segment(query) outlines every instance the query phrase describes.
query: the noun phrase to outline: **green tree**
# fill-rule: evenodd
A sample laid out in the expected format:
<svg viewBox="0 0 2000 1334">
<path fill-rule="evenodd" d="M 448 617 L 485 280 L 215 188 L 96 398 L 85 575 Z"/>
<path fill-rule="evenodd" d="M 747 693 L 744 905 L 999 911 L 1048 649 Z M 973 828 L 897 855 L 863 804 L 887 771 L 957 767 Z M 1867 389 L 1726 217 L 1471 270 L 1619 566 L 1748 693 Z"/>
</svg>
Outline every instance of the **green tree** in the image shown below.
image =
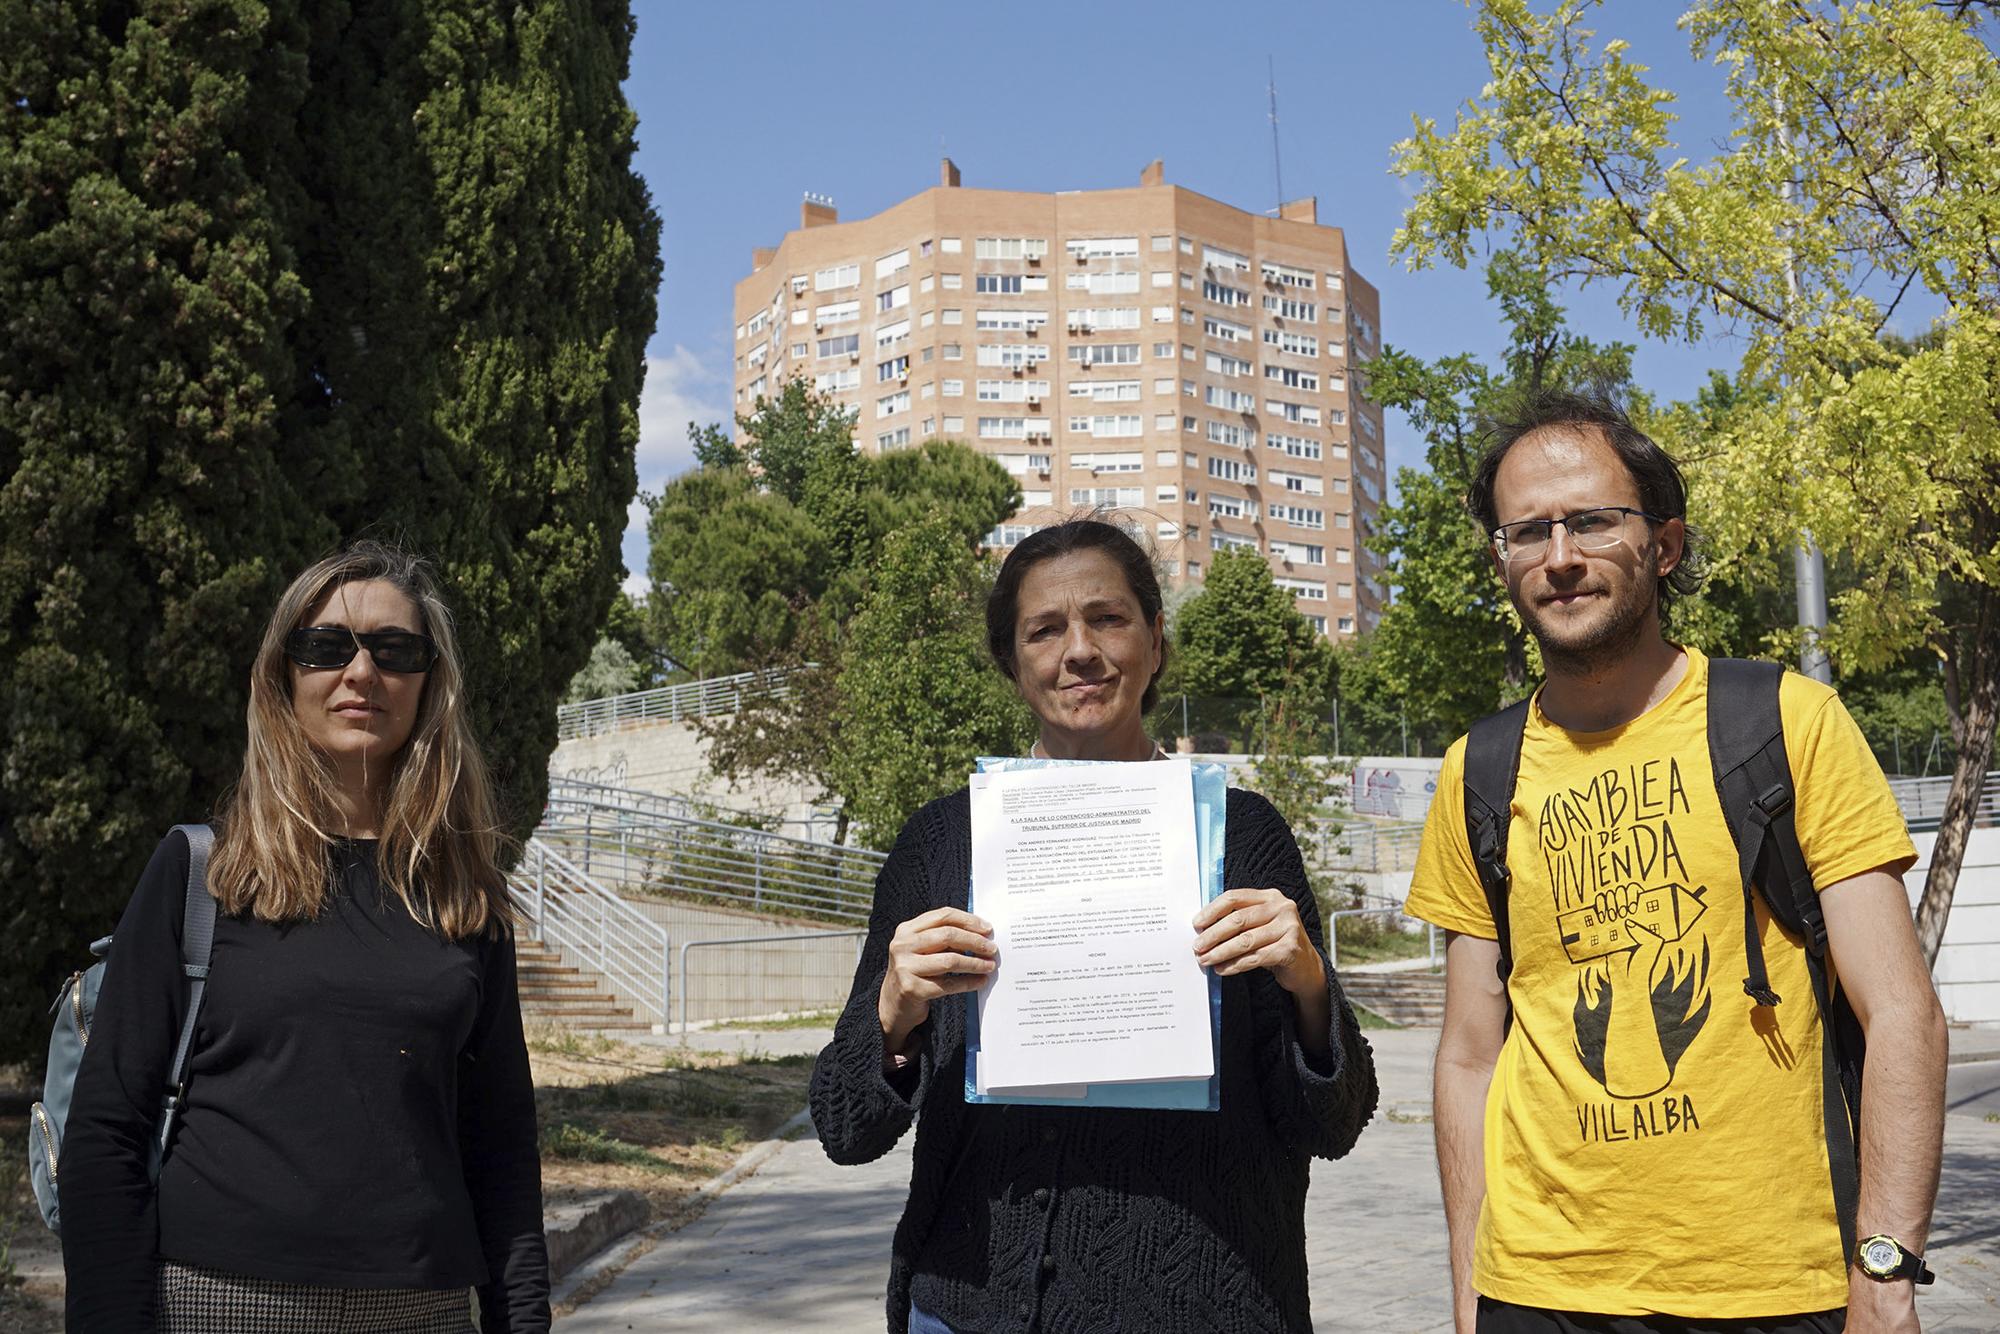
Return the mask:
<svg viewBox="0 0 2000 1334">
<path fill-rule="evenodd" d="M 209 809 L 241 760 L 244 674 L 269 609 L 288 576 L 341 538 L 371 531 L 436 555 L 454 594 L 476 715 L 517 833 L 541 810 L 557 698 L 588 652 L 618 579 L 617 542 L 633 487 L 636 404 L 658 275 L 656 219 L 630 166 L 634 120 L 621 95 L 632 25 L 625 4 L 390 4 L 373 9 L 217 0 L 113 6 L 59 0 L 0 6 L 0 308 L 8 311 L 0 363 L 0 880 L 36 890 L 8 900 L 0 999 L 0 1060 L 28 1055 L 43 1041 L 46 994 L 112 919 L 170 814 L 190 819 Z"/>
<path fill-rule="evenodd" d="M 992 573 L 943 518 L 931 517 L 888 538 L 879 568 L 847 635 L 837 687 L 842 737 L 831 766 L 834 783 L 867 844 L 886 849 L 906 820 L 922 805 L 961 786 L 977 755 L 1022 753 L 1032 736 L 1028 711 L 985 655 L 983 611 Z"/>
<path fill-rule="evenodd" d="M 1699 339 L 1712 324 L 1743 336 L 1739 383 L 1753 388 L 1713 437 L 1714 454 L 1699 473 L 1719 550 L 1777 559 L 1805 532 L 1852 559 L 1856 580 L 1838 593 L 1824 644 L 1838 665 L 1876 667 L 1923 647 L 1938 655 L 1958 711 L 1956 766 L 1918 914 L 1919 939 L 1936 958 L 2000 713 L 2000 338 L 2000 247 L 1995 246 L 1992 202 L 2000 175 L 2000 61 L 1994 56 L 1992 7 L 1893 0 L 1837 4 L 1821 0 L 1705 0 L 1682 19 L 1695 54 L 1724 68 L 1735 131 L 1724 148 L 1690 150 L 1674 140 L 1673 94 L 1650 84 L 1621 41 L 1596 42 L 1588 0 L 1563 0 L 1545 14 L 1523 0 L 1480 0 L 1474 25 L 1486 49 L 1491 80 L 1447 131 L 1425 119 L 1396 151 L 1396 170 L 1421 182 L 1393 246 L 1410 264 L 1463 263 L 1495 232 L 1542 272 L 1615 285 L 1623 306 L 1649 337 Z M 1880 337 L 1911 290 L 1925 292 L 1943 310 L 1933 347 L 1902 357 Z"/>
<path fill-rule="evenodd" d="M 628 693 L 634 689 L 641 670 L 622 643 L 608 636 L 598 640 L 585 664 L 572 678 L 564 693 L 563 702 L 572 703 Z"/>
<path fill-rule="evenodd" d="M 1181 604 L 1176 618 L 1173 651 L 1177 686 L 1192 695 L 1244 701 L 1235 721 L 1240 728 L 1250 725 L 1264 701 L 1290 692 L 1297 698 L 1313 700 L 1322 712 L 1332 688 L 1333 660 L 1331 645 L 1297 612 L 1292 595 L 1277 585 L 1267 562 L 1252 548 L 1229 548 L 1216 552 L 1201 591 Z"/>
<path fill-rule="evenodd" d="M 1016 479 L 994 460 L 960 441 L 932 440 L 915 449 L 890 451 L 873 458 L 867 498 L 869 532 L 876 543 L 930 514 L 937 513 L 968 546 L 977 545 L 995 527 L 1019 510 L 1022 495 Z"/>
<path fill-rule="evenodd" d="M 1324 695 L 1314 691 L 1313 684 L 1293 677 L 1262 698 L 1253 743 L 1255 758 L 1246 784 L 1269 800 L 1290 827 L 1299 846 L 1309 880 L 1320 903 L 1323 922 L 1331 922 L 1330 912 L 1347 905 L 1326 863 L 1337 845 L 1340 825 L 1326 807 L 1337 771 Z"/>
</svg>

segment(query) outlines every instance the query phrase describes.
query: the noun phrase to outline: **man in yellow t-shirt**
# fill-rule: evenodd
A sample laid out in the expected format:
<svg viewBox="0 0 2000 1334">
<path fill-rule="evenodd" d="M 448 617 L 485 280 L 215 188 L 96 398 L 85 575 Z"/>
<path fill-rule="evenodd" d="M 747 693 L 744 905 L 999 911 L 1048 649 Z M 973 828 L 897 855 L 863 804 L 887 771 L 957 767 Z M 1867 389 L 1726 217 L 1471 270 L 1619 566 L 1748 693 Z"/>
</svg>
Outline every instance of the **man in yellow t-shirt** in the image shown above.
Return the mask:
<svg viewBox="0 0 2000 1334">
<path fill-rule="evenodd" d="M 1684 487 L 1672 461 L 1608 401 L 1550 393 L 1501 426 L 1468 497 L 1514 605 L 1539 645 L 1548 676 L 1528 708 L 1507 836 L 1509 977 L 1501 983 L 1496 925 L 1467 839 L 1463 738 L 1446 754 L 1407 909 L 1447 930 L 1447 1006 L 1435 1067 L 1434 1120 L 1451 1247 L 1457 1334 L 1917 1331 L 1913 1281 L 1928 1227 L 1941 1155 L 1944 1027 L 1899 879 L 1915 855 L 1900 813 L 1859 730 L 1829 687 L 1787 673 L 1778 694 L 1799 839 L 1826 922 L 1831 967 L 1867 1033 L 1857 1236 L 1867 1261 L 1845 1256 L 1830 1178 L 1821 1065 L 1822 1029 L 1803 946 L 1754 901 L 1755 925 L 1777 1006 L 1746 994 L 1745 901 L 1738 853 L 1716 791 L 1707 738 L 1708 660 L 1663 636 L 1664 607 L 1697 583 L 1687 552 Z"/>
</svg>

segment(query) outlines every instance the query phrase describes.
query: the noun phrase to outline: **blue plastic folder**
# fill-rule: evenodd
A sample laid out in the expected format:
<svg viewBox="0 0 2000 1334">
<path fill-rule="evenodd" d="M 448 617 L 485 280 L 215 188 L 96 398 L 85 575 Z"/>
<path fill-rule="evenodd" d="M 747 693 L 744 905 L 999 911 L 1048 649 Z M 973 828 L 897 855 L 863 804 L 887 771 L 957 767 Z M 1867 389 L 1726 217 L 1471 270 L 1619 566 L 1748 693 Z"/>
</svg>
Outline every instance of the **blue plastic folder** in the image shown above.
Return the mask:
<svg viewBox="0 0 2000 1334">
<path fill-rule="evenodd" d="M 1090 1108 L 1144 1108 L 1216 1112 L 1220 1103 L 1221 981 L 1211 973 L 1208 978 L 1213 1071 L 1209 1078 L 1086 1084 L 1082 1097 L 1051 1097 L 977 1092 L 977 1073 L 980 1048 L 977 997 L 966 995 L 966 1055 L 964 1096 L 966 1102 Z M 1222 893 L 1225 838 L 1226 770 L 1217 763 L 1192 764 L 1197 849 L 1204 903 Z M 1005 757 L 981 757 L 976 763 L 979 773 L 1097 762 Z M 978 910 L 968 885 L 968 903 L 973 912 Z"/>
</svg>

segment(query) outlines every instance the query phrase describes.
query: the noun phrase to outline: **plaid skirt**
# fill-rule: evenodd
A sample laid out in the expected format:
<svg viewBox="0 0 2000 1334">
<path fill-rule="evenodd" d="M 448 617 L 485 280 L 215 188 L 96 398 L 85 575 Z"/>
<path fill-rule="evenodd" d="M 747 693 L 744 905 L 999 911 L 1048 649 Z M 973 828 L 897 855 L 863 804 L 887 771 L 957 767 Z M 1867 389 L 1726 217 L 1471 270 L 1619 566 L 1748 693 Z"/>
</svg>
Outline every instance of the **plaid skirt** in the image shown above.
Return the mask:
<svg viewBox="0 0 2000 1334">
<path fill-rule="evenodd" d="M 469 1334 L 473 1329 L 468 1289 L 369 1289 L 303 1285 L 262 1279 L 163 1261 L 158 1273 L 159 1334 L 393 1334 Z"/>
</svg>

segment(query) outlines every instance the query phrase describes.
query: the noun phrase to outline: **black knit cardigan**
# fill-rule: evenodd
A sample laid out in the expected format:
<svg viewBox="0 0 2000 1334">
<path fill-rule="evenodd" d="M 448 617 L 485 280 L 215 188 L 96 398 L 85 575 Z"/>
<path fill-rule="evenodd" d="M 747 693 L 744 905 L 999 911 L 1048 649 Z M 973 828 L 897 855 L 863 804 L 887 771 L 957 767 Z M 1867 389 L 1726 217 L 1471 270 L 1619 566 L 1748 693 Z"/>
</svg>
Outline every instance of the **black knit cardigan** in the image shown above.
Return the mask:
<svg viewBox="0 0 2000 1334">
<path fill-rule="evenodd" d="M 1219 1112 L 1070 1108 L 966 1103 L 963 1097 L 965 994 L 934 1003 L 915 1063 L 894 1076 L 885 1075 L 877 1003 L 890 939 L 899 923 L 938 906 L 966 906 L 970 863 L 969 800 L 963 790 L 925 806 L 905 825 L 877 882 L 869 933 L 848 1003 L 813 1073 L 809 1106 L 821 1142 L 832 1161 L 850 1165 L 880 1158 L 918 1121 L 910 1196 L 893 1240 L 887 1299 L 888 1329 L 905 1332 L 911 1300 L 964 1332 L 1219 1334 L 1311 1330 L 1302 1218 L 1311 1156 L 1336 1159 L 1349 1151 L 1378 1101 L 1372 1055 L 1329 965 L 1326 969 L 1332 1018 L 1329 1059 L 1314 1058 L 1298 1042 L 1294 1002 L 1266 971 L 1223 979 Z M 1224 887 L 1281 888 L 1292 897 L 1313 940 L 1322 940 L 1320 919 L 1293 835 L 1269 802 L 1251 792 L 1228 792 Z"/>
</svg>

